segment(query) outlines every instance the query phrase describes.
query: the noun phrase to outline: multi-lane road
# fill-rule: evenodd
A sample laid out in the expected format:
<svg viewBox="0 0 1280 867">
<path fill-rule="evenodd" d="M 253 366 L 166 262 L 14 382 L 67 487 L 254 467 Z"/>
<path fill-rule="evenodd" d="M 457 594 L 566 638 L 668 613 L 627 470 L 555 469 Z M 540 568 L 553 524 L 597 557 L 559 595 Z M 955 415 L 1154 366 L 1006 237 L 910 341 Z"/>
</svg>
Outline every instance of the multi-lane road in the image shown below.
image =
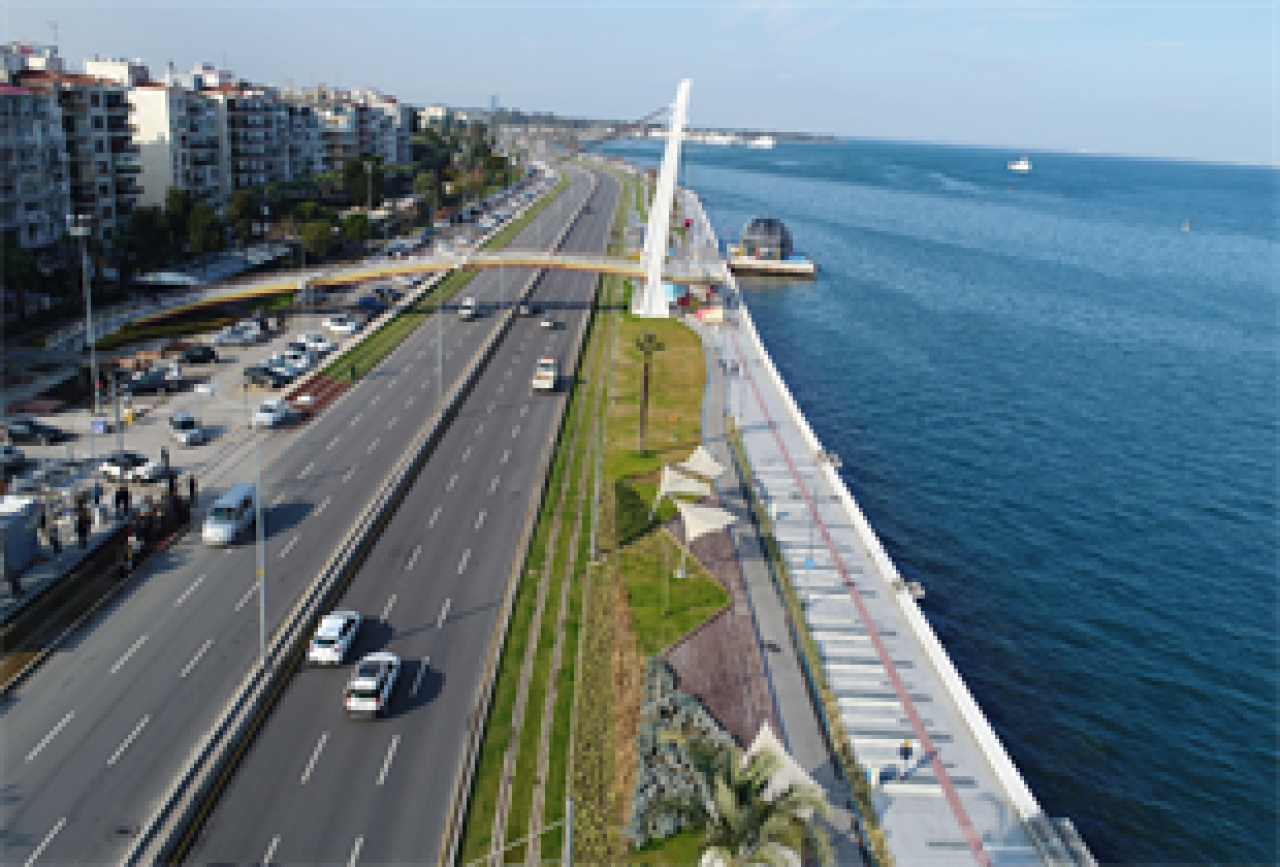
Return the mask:
<svg viewBox="0 0 1280 867">
<path fill-rule="evenodd" d="M 56 654 L 3 706 L 3 862 L 18 864 L 117 861 L 258 656 L 258 608 L 255 555 L 252 544 L 210 550 L 193 534 L 152 563 L 134 587 Z M 445 704 L 443 695 L 469 675 L 467 631 L 496 613 L 486 610 L 485 580 L 513 556 L 514 505 L 535 490 L 533 448 L 546 443 L 550 405 L 529 399 L 527 377 L 509 353 L 539 350 L 552 335 L 564 347 L 585 306 L 566 289 L 561 329 L 544 336 L 527 320 L 510 332 L 482 380 L 505 379 L 505 388 L 477 386 L 359 576 L 352 582 L 347 600 L 378 620 L 365 639 L 399 648 L 416 633 L 423 643 L 403 645 L 408 662 L 390 726 L 363 727 L 360 732 L 394 735 L 393 727 L 422 725 Z M 276 627 L 335 550 L 409 444 L 436 411 L 436 336 L 442 332 L 446 390 L 497 324 L 497 315 L 530 273 L 480 273 L 468 289 L 490 313 L 475 322 L 461 322 L 446 313 L 443 330 L 430 326 L 417 331 L 376 369 L 310 424 L 261 438 L 264 498 L 267 513 L 267 609 L 269 623 Z M 515 246 L 546 249 L 583 200 L 613 183 L 574 169 L 564 206 L 546 209 L 515 242 Z M 204 503 L 232 482 L 254 480 L 254 443 L 245 440 L 205 473 Z M 392 783 L 391 772 L 423 774 L 418 746 L 401 734 L 382 787 Z M 526 404 L 525 417 L 506 425 L 506 445 L 492 454 L 483 433 L 497 431 L 499 409 Z M 424 489 L 469 496 L 437 501 L 441 511 L 422 515 L 417 528 L 404 526 Z M 303 693 L 334 672 L 306 673 L 290 688 L 280 719 Z M 319 754 L 312 774 L 328 773 L 324 760 L 344 753 L 336 727 Z M 339 710 L 340 682 L 307 712 L 321 720 L 328 709 Z M 538 291 L 550 308 L 560 303 L 546 287 L 563 279 L 555 274 Z M 446 789 L 453 763 L 426 787 Z M 423 657 L 433 657 L 414 694 L 410 694 Z M 443 598 L 425 593 L 451 575 Z M 596 224 L 613 212 L 610 207 L 595 207 Z M 590 215 L 570 232 L 577 242 Z M 260 861 L 270 840 L 246 859 Z M 228 827 L 220 812 L 209 829 Z"/>
</svg>

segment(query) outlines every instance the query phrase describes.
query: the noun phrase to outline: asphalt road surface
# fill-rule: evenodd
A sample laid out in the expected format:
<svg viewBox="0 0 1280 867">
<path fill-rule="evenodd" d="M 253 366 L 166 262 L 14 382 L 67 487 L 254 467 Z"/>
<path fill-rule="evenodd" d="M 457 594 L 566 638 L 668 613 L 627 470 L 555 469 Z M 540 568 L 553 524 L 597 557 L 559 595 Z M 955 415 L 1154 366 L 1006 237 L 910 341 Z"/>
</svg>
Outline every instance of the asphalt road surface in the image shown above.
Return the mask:
<svg viewBox="0 0 1280 867">
<path fill-rule="evenodd" d="M 350 659 L 380 649 L 400 655 L 403 668 L 385 719 L 369 722 L 348 719 L 342 707 L 342 692 L 354 663 L 330 669 L 305 668 L 297 673 L 239 768 L 188 857 L 195 862 L 374 863 L 428 863 L 437 857 L 473 700 L 522 529 L 543 479 L 538 471 L 577 360 L 567 354 L 587 320 L 597 279 L 595 274 L 549 271 L 536 286 L 533 300 L 559 323 L 553 331 L 541 328 L 536 317 L 519 319 L 337 607 L 359 609 L 367 619 Z M 602 252 L 618 196 L 617 182 L 602 174 L 590 206 L 562 246 L 568 252 Z M 551 353 L 560 363 L 561 384 L 554 395 L 532 394 L 529 382 L 537 356 Z"/>
<path fill-rule="evenodd" d="M 197 529 L 149 564 L 134 586 L 70 640 L 3 707 L 1 859 L 6 864 L 107 862 L 119 859 L 201 737 L 207 731 L 257 658 L 259 629 L 255 547 L 250 539 L 222 550 L 202 546 Z M 436 326 L 428 322 L 379 367 L 308 425 L 272 432 L 260 438 L 266 526 L 267 613 L 274 628 L 331 556 L 412 438 L 436 410 Z M 474 322 L 462 322 L 447 312 L 444 318 L 445 391 L 497 323 L 494 312 L 532 272 L 480 273 L 467 289 L 489 313 Z M 592 186 L 586 173 L 574 168 L 565 206 L 552 206 L 535 219 L 513 246 L 546 249 Z M 228 449 L 203 475 L 202 505 L 207 507 L 230 483 L 255 479 L 255 443 L 247 440 Z M 513 455 L 502 497 L 516 484 L 528 489 Z M 469 597 L 460 594 L 453 603 L 457 617 L 467 611 Z M 511 397 L 525 385 L 524 371 L 507 386 Z M 472 570 L 487 562 L 477 545 Z"/>
</svg>

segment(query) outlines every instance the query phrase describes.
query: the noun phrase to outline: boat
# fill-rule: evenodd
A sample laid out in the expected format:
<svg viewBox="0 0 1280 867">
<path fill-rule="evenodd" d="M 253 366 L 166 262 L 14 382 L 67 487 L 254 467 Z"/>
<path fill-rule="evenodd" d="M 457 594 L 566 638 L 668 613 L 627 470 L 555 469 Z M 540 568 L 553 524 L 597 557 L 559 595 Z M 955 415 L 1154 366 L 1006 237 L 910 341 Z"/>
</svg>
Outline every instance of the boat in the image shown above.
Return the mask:
<svg viewBox="0 0 1280 867">
<path fill-rule="evenodd" d="M 1016 160 L 1009 161 L 1007 166 L 1010 171 L 1025 173 L 1031 171 L 1032 167 L 1031 161 L 1025 155 Z"/>
<path fill-rule="evenodd" d="M 760 136 L 747 140 L 747 147 L 761 149 L 771 149 L 776 145 L 776 140 L 770 136 Z"/>
</svg>

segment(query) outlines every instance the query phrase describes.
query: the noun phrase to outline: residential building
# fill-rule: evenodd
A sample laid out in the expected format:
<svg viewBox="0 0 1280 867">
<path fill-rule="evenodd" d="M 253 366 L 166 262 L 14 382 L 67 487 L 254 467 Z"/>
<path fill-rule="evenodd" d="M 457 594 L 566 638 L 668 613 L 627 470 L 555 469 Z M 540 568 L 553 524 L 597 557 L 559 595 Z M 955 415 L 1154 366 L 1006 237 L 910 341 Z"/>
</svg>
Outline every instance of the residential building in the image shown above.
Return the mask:
<svg viewBox="0 0 1280 867">
<path fill-rule="evenodd" d="M 54 244 L 66 230 L 67 215 L 71 212 L 65 146 L 60 108 L 52 95 L 0 83 L 0 232 L 16 240 L 24 248 L 34 250 Z"/>
</svg>

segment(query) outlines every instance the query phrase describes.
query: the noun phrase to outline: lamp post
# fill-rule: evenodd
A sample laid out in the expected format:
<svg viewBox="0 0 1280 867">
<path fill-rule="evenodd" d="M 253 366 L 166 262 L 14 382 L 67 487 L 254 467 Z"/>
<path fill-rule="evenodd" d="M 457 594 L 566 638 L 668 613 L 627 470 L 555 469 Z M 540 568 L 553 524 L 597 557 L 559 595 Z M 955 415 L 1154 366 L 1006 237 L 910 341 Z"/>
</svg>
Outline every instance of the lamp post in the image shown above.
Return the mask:
<svg viewBox="0 0 1280 867">
<path fill-rule="evenodd" d="M 90 265 L 87 244 L 90 228 L 91 218 L 87 215 L 69 214 L 68 219 L 69 233 L 74 237 L 79 238 L 82 264 L 83 286 L 86 313 L 85 326 L 85 334 L 90 353 L 92 400 L 92 410 L 90 424 L 90 466 L 96 461 L 96 439 L 94 434 L 93 423 L 100 411 L 98 371 L 96 356 L 96 343 L 92 311 Z"/>
<path fill-rule="evenodd" d="M 255 519 L 260 630 L 260 662 L 264 669 L 268 666 L 267 643 L 267 625 L 265 563 L 265 538 L 262 505 L 264 494 L 262 483 L 261 460 L 261 438 L 253 425 L 248 406 L 248 382 L 241 385 L 242 401 L 246 422 L 255 445 L 255 470 L 256 478 Z"/>
<path fill-rule="evenodd" d="M 373 165 L 371 161 L 366 160 L 363 164 L 366 170 L 366 213 L 368 218 L 371 234 L 372 236 L 372 225 L 373 221 L 372 214 L 372 171 Z"/>
</svg>

